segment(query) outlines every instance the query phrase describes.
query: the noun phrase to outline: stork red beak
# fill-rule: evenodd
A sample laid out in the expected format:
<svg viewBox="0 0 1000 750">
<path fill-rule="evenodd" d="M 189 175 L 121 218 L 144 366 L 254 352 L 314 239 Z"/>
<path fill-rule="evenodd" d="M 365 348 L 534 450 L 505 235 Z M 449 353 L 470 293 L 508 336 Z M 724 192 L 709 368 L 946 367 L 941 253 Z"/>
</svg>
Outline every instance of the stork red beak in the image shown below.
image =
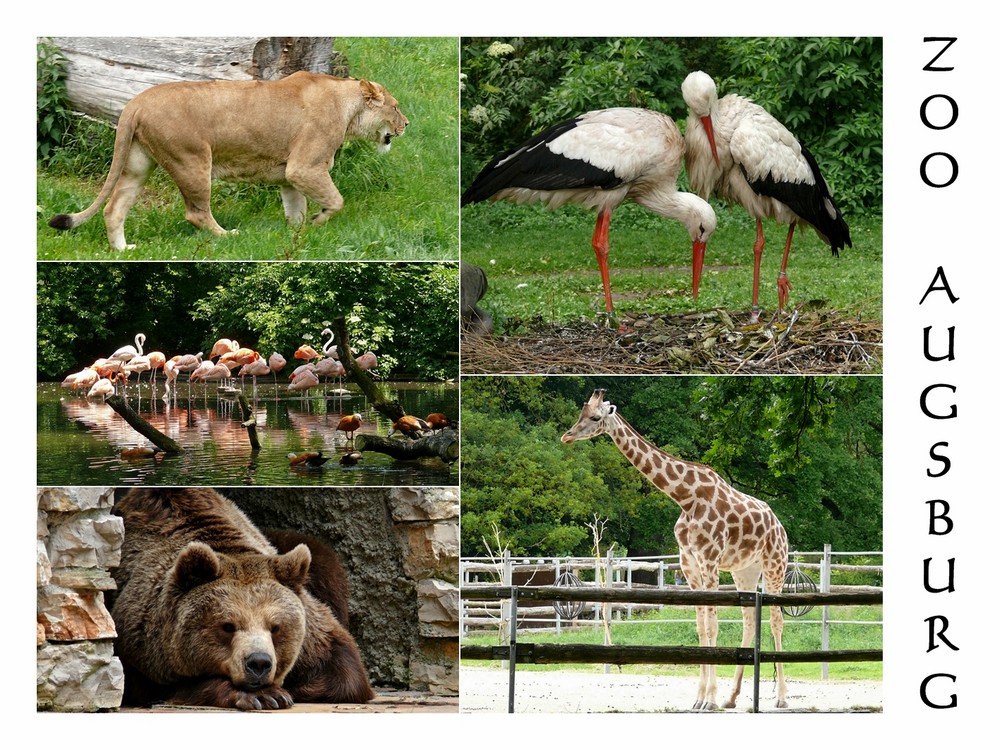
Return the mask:
<svg viewBox="0 0 1000 750">
<path fill-rule="evenodd" d="M 706 248 L 706 242 L 702 240 L 694 240 L 693 245 L 692 274 L 692 280 L 693 298 L 697 301 Z"/>
<path fill-rule="evenodd" d="M 714 135 L 714 127 L 710 116 L 707 115 L 701 118 L 700 118 L 706 133 L 716 165 L 721 169 L 721 165 L 716 146 Z"/>
</svg>

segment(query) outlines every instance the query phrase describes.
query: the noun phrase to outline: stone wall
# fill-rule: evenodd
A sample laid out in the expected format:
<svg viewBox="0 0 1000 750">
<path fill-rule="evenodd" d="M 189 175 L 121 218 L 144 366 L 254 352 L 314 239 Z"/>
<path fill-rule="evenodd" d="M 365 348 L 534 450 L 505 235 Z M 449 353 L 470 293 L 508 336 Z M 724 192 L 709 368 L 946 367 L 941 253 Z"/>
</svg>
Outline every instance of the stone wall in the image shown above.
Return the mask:
<svg viewBox="0 0 1000 750">
<path fill-rule="evenodd" d="M 219 490 L 237 503 L 258 526 L 297 530 L 326 540 L 341 556 L 351 583 L 350 629 L 357 641 L 373 684 L 443 695 L 458 695 L 459 594 L 458 590 L 459 498 L 458 488 L 336 488 L 314 489 L 266 488 L 230 488 Z M 120 705 L 123 683 L 121 664 L 113 655 L 114 626 L 104 604 L 103 592 L 115 587 L 108 570 L 118 564 L 123 533 L 121 519 L 110 514 L 114 492 L 101 488 L 46 488 L 38 490 L 38 709 L 96 711 Z"/>
<path fill-rule="evenodd" d="M 104 603 L 104 591 L 115 588 L 108 569 L 118 564 L 123 536 L 122 519 L 110 515 L 113 497 L 112 491 L 105 488 L 46 488 L 37 490 L 37 708 L 70 711 L 95 711 L 119 707 L 123 690 L 123 669 L 113 653 L 114 625 Z"/>
</svg>

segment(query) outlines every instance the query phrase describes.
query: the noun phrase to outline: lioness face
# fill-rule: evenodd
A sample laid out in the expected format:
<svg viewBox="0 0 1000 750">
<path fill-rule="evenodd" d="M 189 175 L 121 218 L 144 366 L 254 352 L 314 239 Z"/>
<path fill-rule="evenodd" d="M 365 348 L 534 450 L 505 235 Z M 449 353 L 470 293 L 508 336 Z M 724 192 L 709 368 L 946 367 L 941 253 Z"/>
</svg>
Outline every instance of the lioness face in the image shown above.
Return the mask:
<svg viewBox="0 0 1000 750">
<path fill-rule="evenodd" d="M 368 118 L 372 126 L 373 135 L 372 139 L 377 143 L 379 152 L 386 152 L 390 150 L 392 138 L 403 134 L 408 124 L 408 120 L 401 111 L 397 100 L 381 85 L 373 83 L 372 87 L 376 87 L 377 94 L 368 97 Z"/>
</svg>

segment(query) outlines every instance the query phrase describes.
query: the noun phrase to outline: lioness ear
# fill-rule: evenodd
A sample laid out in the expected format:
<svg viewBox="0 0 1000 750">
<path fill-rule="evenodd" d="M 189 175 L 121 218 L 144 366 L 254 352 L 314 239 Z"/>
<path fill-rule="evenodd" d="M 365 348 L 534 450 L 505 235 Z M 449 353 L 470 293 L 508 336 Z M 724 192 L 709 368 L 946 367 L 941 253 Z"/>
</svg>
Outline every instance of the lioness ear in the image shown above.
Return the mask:
<svg viewBox="0 0 1000 750">
<path fill-rule="evenodd" d="M 381 106 L 384 102 L 384 96 L 381 88 L 378 84 L 365 80 L 360 80 L 361 89 L 366 105 L 370 107 Z"/>
<path fill-rule="evenodd" d="M 173 572 L 173 580 L 175 584 L 181 591 L 186 592 L 198 586 L 218 579 L 222 574 L 221 561 L 215 552 L 206 544 L 199 542 L 192 542 L 182 549 L 174 565 Z"/>
</svg>

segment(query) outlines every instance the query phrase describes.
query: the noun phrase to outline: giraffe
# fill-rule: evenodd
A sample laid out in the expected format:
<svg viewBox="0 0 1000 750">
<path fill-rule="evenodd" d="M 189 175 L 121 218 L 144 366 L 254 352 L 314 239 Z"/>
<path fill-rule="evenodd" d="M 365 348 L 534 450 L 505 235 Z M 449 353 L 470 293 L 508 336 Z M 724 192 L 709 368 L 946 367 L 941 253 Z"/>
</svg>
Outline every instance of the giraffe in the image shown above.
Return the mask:
<svg viewBox="0 0 1000 750">
<path fill-rule="evenodd" d="M 567 444 L 608 434 L 622 453 L 646 478 L 678 504 L 681 512 L 674 529 L 680 552 L 681 568 L 692 590 L 718 590 L 720 570 L 730 571 L 740 591 L 754 591 L 762 574 L 766 593 L 779 593 L 783 588 L 788 552 L 787 535 L 779 520 L 766 503 L 733 488 L 708 466 L 678 459 L 664 452 L 647 440 L 617 413 L 617 407 L 604 399 L 605 390 L 595 390 L 576 423 L 560 440 Z M 715 665 L 701 665 L 699 688 L 694 708 L 699 711 L 717 709 Z M 700 646 L 715 646 L 718 632 L 716 607 L 700 606 L 695 609 Z M 783 617 L 779 606 L 770 606 L 770 623 L 776 651 L 782 651 Z M 743 607 L 743 648 L 749 646 L 755 633 L 754 613 L 750 607 Z M 777 707 L 786 708 L 786 687 L 782 663 L 776 663 L 778 688 Z M 733 708 L 740 691 L 744 668 L 741 664 L 736 669 L 733 691 L 724 708 Z"/>
</svg>

